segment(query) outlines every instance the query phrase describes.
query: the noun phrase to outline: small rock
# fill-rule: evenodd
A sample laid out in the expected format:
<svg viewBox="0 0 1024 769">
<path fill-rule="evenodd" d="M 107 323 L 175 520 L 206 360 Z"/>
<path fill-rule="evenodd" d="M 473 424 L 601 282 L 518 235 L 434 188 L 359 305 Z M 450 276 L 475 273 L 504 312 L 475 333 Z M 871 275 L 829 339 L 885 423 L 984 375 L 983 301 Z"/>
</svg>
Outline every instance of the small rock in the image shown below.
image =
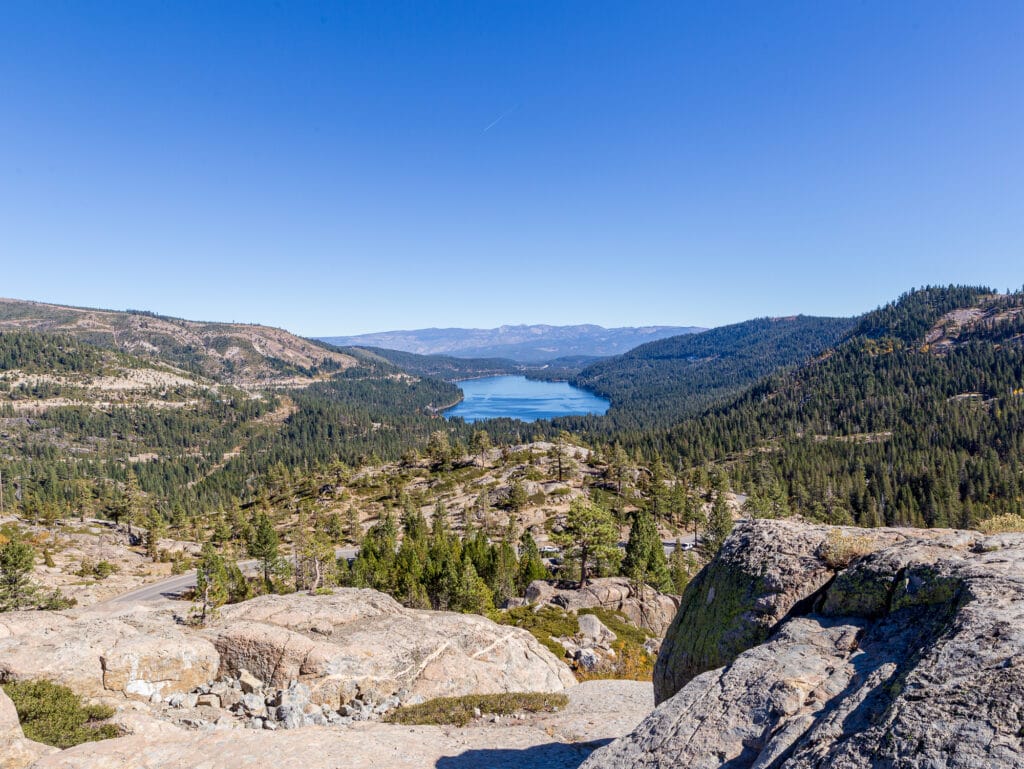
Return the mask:
<svg viewBox="0 0 1024 769">
<path fill-rule="evenodd" d="M 580 649 L 575 656 L 576 662 L 585 670 L 591 671 L 597 668 L 600 662 L 598 655 L 591 649 Z"/>
<path fill-rule="evenodd" d="M 243 696 L 241 690 L 228 687 L 220 697 L 222 708 L 231 709 L 241 701 Z"/>
<path fill-rule="evenodd" d="M 239 671 L 238 682 L 243 692 L 247 694 L 253 694 L 263 688 L 263 682 L 247 670 L 243 669 Z"/>
<path fill-rule="evenodd" d="M 196 706 L 209 707 L 220 708 L 220 698 L 215 694 L 201 694 L 197 699 Z"/>
<path fill-rule="evenodd" d="M 243 696 L 240 703 L 241 707 L 248 713 L 255 716 L 263 716 L 266 712 L 266 707 L 263 698 L 255 693 L 250 693 Z"/>
</svg>

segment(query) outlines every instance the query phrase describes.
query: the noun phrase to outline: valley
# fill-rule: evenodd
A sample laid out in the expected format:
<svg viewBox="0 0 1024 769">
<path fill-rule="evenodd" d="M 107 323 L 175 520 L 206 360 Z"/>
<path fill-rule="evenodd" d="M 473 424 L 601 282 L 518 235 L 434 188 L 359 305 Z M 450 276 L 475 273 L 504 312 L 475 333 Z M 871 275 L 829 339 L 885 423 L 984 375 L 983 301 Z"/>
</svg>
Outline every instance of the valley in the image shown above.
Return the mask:
<svg viewBox="0 0 1024 769">
<path fill-rule="evenodd" d="M 485 765 L 504 766 L 483 744 L 508 744 L 510 766 L 534 749 L 546 766 L 615 766 L 639 749 L 625 733 L 645 717 L 644 680 L 667 698 L 665 677 L 709 605 L 724 624 L 731 610 L 702 587 L 736 548 L 747 548 L 749 527 L 783 525 L 781 538 L 817 537 L 816 552 L 836 570 L 911 536 L 961 549 L 964 541 L 1013 552 L 1024 528 L 1020 434 L 1024 382 L 1022 294 L 956 286 L 917 290 L 860 317 L 766 319 L 653 342 L 619 357 L 534 364 L 327 346 L 256 327 L 244 365 L 232 365 L 208 335 L 223 325 L 164 320 L 151 327 L 149 316 L 7 302 L 0 339 L 0 602 L 0 677 L 19 706 L 18 682 L 49 681 L 114 714 L 96 725 L 96 736 L 122 734 L 57 753 L 15 731 L 6 744 L 24 766 L 96 766 L 116 750 L 153 749 L 152 755 L 190 755 L 232 735 L 272 753 L 293 743 L 257 735 L 318 729 L 333 751 L 361 734 L 390 745 L 400 727 L 388 720 L 468 711 L 460 740 L 478 740 Z M 575 692 L 589 686 L 623 717 L 607 723 L 615 747 L 604 752 L 572 730 L 590 715 Z M 575 384 L 608 394 L 608 414 L 531 414 L 533 389 L 584 396 L 585 410 L 602 401 Z M 761 646 L 756 632 L 740 646 L 692 649 L 671 687 Z M 416 721 L 421 743 L 410 767 L 447 748 L 447 728 Z M 532 711 L 527 693 L 569 693 L 565 715 Z M 481 388 L 486 411 L 461 414 L 460 389 Z M 513 672 L 503 654 L 541 666 Z M 504 705 L 483 698 L 502 693 L 515 697 Z M 255 699 L 239 687 L 254 675 Z"/>
</svg>

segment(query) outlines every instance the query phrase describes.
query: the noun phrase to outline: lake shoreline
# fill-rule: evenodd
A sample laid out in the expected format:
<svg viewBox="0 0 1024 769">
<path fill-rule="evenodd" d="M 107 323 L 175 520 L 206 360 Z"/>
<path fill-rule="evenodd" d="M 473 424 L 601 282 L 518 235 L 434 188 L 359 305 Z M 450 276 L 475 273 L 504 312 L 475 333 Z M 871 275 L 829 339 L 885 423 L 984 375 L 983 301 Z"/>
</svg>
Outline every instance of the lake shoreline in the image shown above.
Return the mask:
<svg viewBox="0 0 1024 769">
<path fill-rule="evenodd" d="M 499 418 L 515 419 L 526 423 L 566 416 L 605 415 L 611 404 L 609 400 L 597 394 L 575 386 L 566 381 L 543 380 L 531 379 L 521 374 L 507 375 L 462 378 L 453 382 L 463 391 L 463 398 L 458 404 L 444 411 L 445 418 L 462 418 L 468 423 Z"/>
</svg>

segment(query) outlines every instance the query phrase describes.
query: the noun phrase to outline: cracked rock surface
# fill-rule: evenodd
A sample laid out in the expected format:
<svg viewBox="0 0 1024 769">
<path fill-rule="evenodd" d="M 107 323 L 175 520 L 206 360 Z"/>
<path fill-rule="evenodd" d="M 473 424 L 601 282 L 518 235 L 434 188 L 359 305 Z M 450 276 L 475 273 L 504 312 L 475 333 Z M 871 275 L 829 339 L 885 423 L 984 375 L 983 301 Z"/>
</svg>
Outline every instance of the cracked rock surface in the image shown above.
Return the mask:
<svg viewBox="0 0 1024 769">
<path fill-rule="evenodd" d="M 656 680 L 660 705 L 633 733 L 595 752 L 583 766 L 589 769 L 686 766 L 695 769 L 858 769 L 865 767 L 920 769 L 999 769 L 1024 765 L 1024 534 L 987 537 L 967 531 L 841 530 L 839 538 L 859 536 L 857 554 L 848 564 L 837 564 L 822 545 L 837 538 L 836 529 L 793 521 L 756 520 L 740 523 L 718 556 L 690 586 L 664 645 Z"/>
</svg>

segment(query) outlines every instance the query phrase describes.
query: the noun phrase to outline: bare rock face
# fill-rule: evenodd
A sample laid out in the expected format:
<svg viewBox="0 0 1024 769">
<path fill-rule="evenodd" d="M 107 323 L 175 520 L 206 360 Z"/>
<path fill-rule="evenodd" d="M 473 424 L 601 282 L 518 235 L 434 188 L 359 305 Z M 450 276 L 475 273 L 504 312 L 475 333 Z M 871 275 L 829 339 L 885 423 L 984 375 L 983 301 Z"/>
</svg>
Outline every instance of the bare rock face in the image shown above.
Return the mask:
<svg viewBox="0 0 1024 769">
<path fill-rule="evenodd" d="M 747 636 L 749 647 L 733 638 L 735 653 L 724 665 L 693 677 L 685 657 L 687 683 L 656 709 L 632 734 L 594 753 L 583 766 L 587 769 L 688 766 L 697 769 L 865 769 L 870 766 L 912 769 L 1020 768 L 1024 761 L 1024 534 L 986 538 L 971 533 L 878 530 L 869 534 L 880 548 L 839 566 L 816 589 L 778 591 L 771 596 L 791 596 L 777 623 Z M 797 566 L 817 573 L 806 543 L 829 528 L 790 522 L 753 521 L 742 524 L 701 578 L 703 594 L 719 584 L 723 562 L 743 564 L 747 578 L 779 574 L 780 554 L 795 554 L 789 573 L 795 577 Z M 717 639 L 738 628 L 744 632 L 764 616 L 748 610 L 737 613 Z M 692 621 L 685 601 L 675 632 L 690 644 Z"/>
<path fill-rule="evenodd" d="M 390 597 L 372 590 L 342 589 L 329 596 L 266 596 L 223 609 L 220 621 L 205 633 L 220 653 L 222 675 L 238 675 L 242 669 L 279 688 L 296 679 L 311 687 L 313 702 L 338 708 L 356 697 L 381 701 L 399 692 L 426 698 L 512 691 L 558 691 L 576 682 L 569 670 L 526 631 L 497 625 L 481 616 L 405 609 Z"/>
<path fill-rule="evenodd" d="M 57 749 L 29 740 L 24 737 L 14 705 L 4 691 L 0 687 L 0 769 L 24 769 L 43 756 L 58 752 Z"/>
<path fill-rule="evenodd" d="M 695 676 L 731 662 L 741 652 L 764 641 L 790 612 L 800 613 L 802 606 L 830 582 L 840 570 L 831 547 L 836 541 L 861 550 L 877 550 L 909 540 L 926 541 L 947 549 L 971 543 L 980 535 L 947 530 L 930 532 L 906 529 L 867 529 L 811 525 L 794 519 L 742 521 L 737 525 L 716 558 L 688 584 L 659 654 L 654 673 L 655 697 L 659 703 L 671 696 Z"/>
<path fill-rule="evenodd" d="M 602 608 L 621 612 L 635 625 L 646 629 L 659 637 L 665 633 L 677 612 L 679 601 L 673 596 L 660 593 L 648 587 L 640 594 L 630 580 L 624 577 L 595 578 L 583 589 L 558 589 L 546 581 L 538 580 L 529 585 L 525 594 L 526 604 L 554 604 L 571 611 L 589 608 Z"/>
<path fill-rule="evenodd" d="M 117 614 L 89 610 L 74 612 L 17 612 L 0 616 L 0 679 L 13 680 L 45 678 L 66 686 L 83 696 L 98 697 L 125 696 L 143 700 L 187 691 L 215 676 L 219 663 L 217 651 L 208 641 L 175 624 L 169 613 L 130 608 Z"/>
</svg>

